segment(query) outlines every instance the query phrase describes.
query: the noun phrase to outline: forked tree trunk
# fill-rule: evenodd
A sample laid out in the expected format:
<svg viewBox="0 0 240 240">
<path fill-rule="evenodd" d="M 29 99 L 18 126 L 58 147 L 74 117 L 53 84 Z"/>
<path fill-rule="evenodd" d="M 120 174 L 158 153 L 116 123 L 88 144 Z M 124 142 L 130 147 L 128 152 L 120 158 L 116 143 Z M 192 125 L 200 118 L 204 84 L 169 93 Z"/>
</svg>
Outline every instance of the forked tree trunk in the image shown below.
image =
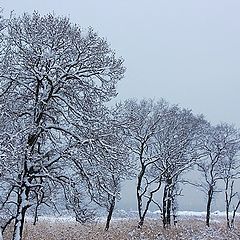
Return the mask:
<svg viewBox="0 0 240 240">
<path fill-rule="evenodd" d="M 18 194 L 17 205 L 17 213 L 14 225 L 14 228 L 12 240 L 22 240 L 24 225 L 26 212 L 29 206 L 28 205 L 29 189 L 25 187 L 22 187 L 19 192 Z"/>
<path fill-rule="evenodd" d="M 109 229 L 112 216 L 115 206 L 116 202 L 116 196 L 112 196 L 111 202 L 110 203 L 110 207 L 109 209 L 106 223 L 105 230 L 108 231 L 108 229 Z"/>
<path fill-rule="evenodd" d="M 147 200 L 144 211 L 143 212 L 140 217 L 139 223 L 138 224 L 138 228 L 141 228 L 142 227 L 145 220 L 145 218 L 151 203 L 153 201 L 153 197 L 156 192 L 158 192 L 161 186 L 161 178 L 160 176 L 159 182 L 156 188 L 149 192 L 148 200 Z"/>
<path fill-rule="evenodd" d="M 231 219 L 229 212 L 230 214 L 230 209 L 231 203 L 236 193 L 235 194 L 233 190 L 234 186 L 234 180 L 231 181 L 230 188 L 229 185 L 229 180 L 227 177 L 225 180 L 225 200 L 226 216 L 227 228 L 230 229 L 234 228 L 234 224 L 236 213 L 240 205 L 240 201 L 239 199 L 236 205 L 233 209 L 233 212 L 232 217 Z M 229 188 L 231 190 L 228 192 Z"/>
<path fill-rule="evenodd" d="M 140 217 L 140 219 L 138 223 L 138 228 L 142 228 L 145 218 L 151 202 L 152 200 L 152 194 L 153 196 L 152 192 L 151 194 L 146 204 L 146 205 L 145 209 Z"/>
<path fill-rule="evenodd" d="M 164 188 L 163 199 L 163 227 L 166 228 L 166 227 L 171 225 L 171 216 L 172 202 L 171 189 L 172 179 L 167 179 L 166 184 Z"/>
</svg>

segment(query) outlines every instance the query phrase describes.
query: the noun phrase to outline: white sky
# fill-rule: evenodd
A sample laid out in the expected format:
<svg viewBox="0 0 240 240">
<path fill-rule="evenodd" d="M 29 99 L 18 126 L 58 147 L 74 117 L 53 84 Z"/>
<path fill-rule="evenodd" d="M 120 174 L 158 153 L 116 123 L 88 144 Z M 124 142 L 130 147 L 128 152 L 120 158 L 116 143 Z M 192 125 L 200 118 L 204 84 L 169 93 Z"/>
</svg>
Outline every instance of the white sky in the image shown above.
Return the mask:
<svg viewBox="0 0 240 240">
<path fill-rule="evenodd" d="M 202 113 L 213 123 L 224 121 L 235 124 L 240 128 L 240 113 L 239 109 L 240 99 L 240 0 L 234 0 L 66 0 L 0 0 L 0 6 L 4 8 L 7 15 L 13 9 L 17 14 L 37 10 L 41 13 L 54 12 L 58 15 L 69 16 L 72 21 L 84 27 L 92 26 L 101 36 L 106 37 L 119 56 L 124 58 L 127 69 L 126 76 L 119 85 L 118 90 L 119 94 L 118 99 L 123 99 L 133 97 L 141 98 L 146 97 L 164 98 L 172 103 L 193 109 L 194 113 Z M 198 204 L 192 202 L 193 208 Z"/>
<path fill-rule="evenodd" d="M 240 6 L 240 0 L 136 0 L 4 0 L 0 0 L 0 4 L 5 10 L 6 15 L 13 9 L 18 14 L 24 12 L 31 12 L 36 9 L 41 13 L 54 12 L 59 15 L 69 16 L 72 21 L 84 27 L 92 26 L 101 36 L 106 37 L 116 52 L 124 58 L 127 70 L 125 79 L 118 85 L 119 99 L 134 97 L 153 97 L 157 99 L 162 97 L 169 101 L 191 109 L 197 113 L 202 113 L 211 121 L 216 122 L 225 121 L 240 126 L 240 112 L 238 108 L 240 103 Z"/>
</svg>

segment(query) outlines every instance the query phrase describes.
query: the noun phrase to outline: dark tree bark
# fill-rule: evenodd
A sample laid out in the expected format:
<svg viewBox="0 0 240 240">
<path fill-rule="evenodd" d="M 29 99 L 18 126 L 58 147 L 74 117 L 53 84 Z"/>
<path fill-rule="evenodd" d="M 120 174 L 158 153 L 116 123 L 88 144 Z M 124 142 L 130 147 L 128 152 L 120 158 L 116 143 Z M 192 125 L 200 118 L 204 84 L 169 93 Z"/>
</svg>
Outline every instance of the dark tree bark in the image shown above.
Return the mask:
<svg viewBox="0 0 240 240">
<path fill-rule="evenodd" d="M 137 193 L 136 191 L 137 197 L 137 206 L 139 218 L 140 220 L 138 225 L 139 229 L 143 224 L 144 220 L 144 217 L 142 215 L 142 197 L 141 190 L 142 180 L 145 173 L 145 167 L 142 163 L 142 167 L 140 172 L 138 176 L 137 183 Z"/>
<path fill-rule="evenodd" d="M 210 224 L 210 219 L 211 209 L 211 205 L 213 197 L 213 188 L 212 185 L 208 191 L 207 200 L 207 206 L 206 221 L 206 226 L 208 226 L 209 228 Z"/>
<path fill-rule="evenodd" d="M 24 225 L 26 212 L 29 207 L 28 202 L 30 190 L 28 187 L 24 186 L 22 186 L 19 191 L 18 195 L 17 204 L 17 214 L 15 219 L 13 235 L 12 240 L 22 240 Z"/>
<path fill-rule="evenodd" d="M 151 191 L 150 190 L 150 194 L 149 194 L 147 202 L 144 210 L 140 217 L 140 220 L 138 224 L 138 228 L 141 228 L 142 227 L 147 213 L 150 205 L 153 200 L 154 193 L 156 193 L 161 187 L 161 178 L 160 176 L 159 182 L 157 187 Z"/>
<path fill-rule="evenodd" d="M 171 225 L 171 218 L 172 200 L 172 179 L 167 179 L 166 182 L 166 184 L 164 188 L 163 199 L 163 224 L 164 228 Z"/>
<path fill-rule="evenodd" d="M 116 196 L 112 196 L 112 200 L 110 204 L 110 208 L 109 209 L 106 223 L 105 230 L 105 231 L 109 231 L 107 230 L 109 229 L 112 216 L 115 206 L 116 202 Z"/>
<path fill-rule="evenodd" d="M 225 195 L 226 211 L 226 215 L 227 227 L 230 229 L 231 228 L 230 223 L 229 212 L 231 200 L 231 198 L 232 190 L 230 194 L 230 200 L 228 194 L 229 179 L 227 178 L 225 181 Z"/>
<path fill-rule="evenodd" d="M 236 215 L 236 213 L 240 205 L 240 200 L 239 200 L 234 210 L 233 211 L 233 215 L 231 221 L 231 223 L 230 227 L 233 228 L 234 228 L 234 224 Z"/>
<path fill-rule="evenodd" d="M 172 201 L 170 193 L 170 191 L 168 191 L 168 195 L 167 206 L 167 225 L 170 226 L 171 224 L 171 211 Z"/>
<path fill-rule="evenodd" d="M 167 205 L 166 201 L 167 197 L 167 186 L 164 187 L 163 200 L 163 214 L 162 212 L 163 220 L 162 218 L 163 222 L 163 227 L 165 228 L 167 223 L 166 219 Z"/>
</svg>

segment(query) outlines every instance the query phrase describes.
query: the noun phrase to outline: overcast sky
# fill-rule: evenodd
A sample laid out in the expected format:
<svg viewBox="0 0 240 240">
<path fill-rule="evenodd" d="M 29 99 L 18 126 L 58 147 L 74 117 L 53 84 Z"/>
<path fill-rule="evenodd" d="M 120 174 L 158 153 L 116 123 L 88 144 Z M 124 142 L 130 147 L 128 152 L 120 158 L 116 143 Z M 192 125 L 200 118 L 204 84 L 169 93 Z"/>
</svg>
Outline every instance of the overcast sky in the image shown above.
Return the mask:
<svg viewBox="0 0 240 240">
<path fill-rule="evenodd" d="M 234 0 L 128 0 L 17 0 L 0 0 L 0 4 L 5 10 L 5 14 L 13 10 L 18 14 L 24 12 L 31 12 L 36 9 L 41 13 L 54 12 L 59 15 L 69 16 L 72 21 L 84 27 L 92 26 L 101 36 L 106 37 L 119 56 L 124 57 L 127 70 L 125 78 L 118 86 L 119 99 L 134 97 L 153 97 L 157 99 L 162 97 L 169 101 L 191 109 L 196 113 L 203 113 L 207 119 L 216 123 L 223 121 L 235 124 L 240 127 L 240 113 L 239 109 L 240 97 L 240 0 Z"/>
<path fill-rule="evenodd" d="M 41 13 L 54 12 L 58 15 L 69 16 L 72 21 L 84 27 L 92 26 L 101 36 L 105 37 L 118 54 L 124 58 L 127 69 L 126 76 L 118 86 L 119 99 L 134 97 L 142 98 L 147 97 L 164 98 L 172 103 L 190 108 L 196 113 L 202 113 L 211 121 L 215 123 L 223 121 L 235 124 L 240 127 L 240 24 L 240 0 L 129 0 L 0 0 L 0 4 L 3 8 L 6 16 L 12 9 L 18 14 L 37 10 Z"/>
</svg>

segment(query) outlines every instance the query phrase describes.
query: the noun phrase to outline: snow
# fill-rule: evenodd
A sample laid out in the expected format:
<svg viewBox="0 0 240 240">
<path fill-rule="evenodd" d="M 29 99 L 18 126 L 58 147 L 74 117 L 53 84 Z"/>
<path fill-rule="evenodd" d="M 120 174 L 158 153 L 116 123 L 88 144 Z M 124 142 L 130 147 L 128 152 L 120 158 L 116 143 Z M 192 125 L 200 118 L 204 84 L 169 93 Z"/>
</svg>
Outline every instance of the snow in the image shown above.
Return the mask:
<svg viewBox="0 0 240 240">
<path fill-rule="evenodd" d="M 209 229 L 205 224 L 205 218 L 206 212 L 202 211 L 178 211 L 178 224 L 168 229 L 163 229 L 160 211 L 154 211 L 148 212 L 146 220 L 142 229 L 137 228 L 138 218 L 137 210 L 128 210 L 116 209 L 108 232 L 103 231 L 106 221 L 106 216 L 103 212 L 92 224 L 83 224 L 77 223 L 74 217 L 67 215 L 63 215 L 58 217 L 54 216 L 39 216 L 39 221 L 34 227 L 32 224 L 34 219 L 28 216 L 26 220 L 26 226 L 28 230 L 29 236 L 35 236 L 31 239 L 35 240 L 37 236 L 41 233 L 42 239 L 49 239 L 53 240 L 62 239 L 90 239 L 94 240 L 103 239 L 126 239 L 159 240 L 182 239 L 182 240 L 195 239 L 207 240 L 211 239 L 226 240 L 239 240 L 240 232 L 237 227 L 231 231 L 227 231 L 226 226 L 225 212 L 219 211 L 212 212 L 211 217 L 211 223 Z M 236 219 L 236 223 L 239 224 L 239 219 Z"/>
<path fill-rule="evenodd" d="M 91 239 L 95 240 L 100 239 L 126 239 L 159 240 L 180 239 L 184 240 L 193 239 L 209 240 L 210 239 L 226 240 L 227 239 L 232 240 L 239 239 L 240 233 L 238 228 L 228 231 L 227 231 L 225 223 L 225 212 L 218 211 L 212 212 L 212 219 L 210 227 L 205 227 L 205 216 L 206 212 L 184 211 L 178 211 L 179 220 L 178 224 L 168 229 L 163 229 L 160 217 L 160 211 L 149 212 L 143 227 L 141 230 L 137 226 L 138 221 L 137 211 L 116 210 L 114 217 L 108 232 L 103 231 L 106 219 L 103 213 L 96 221 L 96 222 L 90 225 L 75 224 L 75 218 L 67 216 L 56 217 L 52 216 L 45 216 L 39 217 L 39 222 L 34 229 L 36 235 L 43 225 L 44 229 L 43 235 L 47 233 L 55 238 L 51 240 L 64 239 L 78 239 L 81 235 L 81 239 Z M 30 223 L 33 219 L 28 219 Z M 47 222 L 47 226 L 43 224 Z M 69 237 L 69 233 L 71 236 L 75 238 Z"/>
<path fill-rule="evenodd" d="M 138 212 L 133 210 L 127 210 L 119 209 L 114 212 L 112 220 L 114 222 L 126 220 L 134 220 L 138 218 Z M 204 219 L 206 215 L 206 211 L 178 211 L 176 216 L 180 219 L 197 219 L 201 218 Z M 68 216 L 63 216 L 59 217 L 53 216 L 41 216 L 38 218 L 40 221 L 55 222 L 74 222 L 76 221 L 74 217 Z M 154 219 L 152 220 L 160 219 L 161 215 L 160 211 L 158 210 L 156 211 L 148 211 L 147 215 L 148 219 Z M 217 210 L 211 213 L 211 217 L 214 218 L 218 218 L 218 217 L 222 218 L 226 217 L 226 212 Z M 97 223 L 98 222 L 105 222 L 107 217 L 108 216 L 102 215 L 96 218 Z M 236 213 L 236 217 L 240 217 L 240 213 Z M 33 219 L 29 217 L 27 219 L 31 221 Z"/>
</svg>

